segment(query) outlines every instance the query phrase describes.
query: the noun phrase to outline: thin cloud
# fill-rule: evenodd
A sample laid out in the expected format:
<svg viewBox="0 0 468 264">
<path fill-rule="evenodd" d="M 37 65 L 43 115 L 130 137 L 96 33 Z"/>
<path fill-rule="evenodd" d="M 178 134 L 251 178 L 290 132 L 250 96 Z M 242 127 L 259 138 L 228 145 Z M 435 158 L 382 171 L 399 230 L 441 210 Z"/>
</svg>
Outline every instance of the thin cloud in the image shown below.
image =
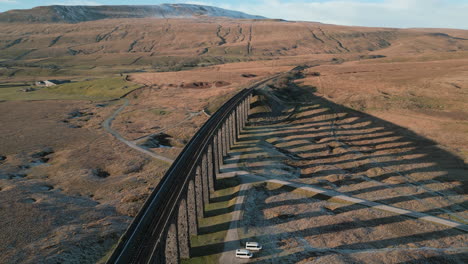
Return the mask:
<svg viewBox="0 0 468 264">
<path fill-rule="evenodd" d="M 299 1 L 273 0 L 262 0 L 262 1 L 246 4 L 222 4 L 218 6 L 228 9 L 232 9 L 252 14 L 265 16 L 271 18 L 280 18 L 290 20 L 314 21 L 333 24 L 363 26 L 401 27 L 405 28 L 410 27 L 422 27 L 457 28 L 468 29 L 468 24 L 466 18 L 466 14 L 468 14 L 468 1 L 426 0 L 385 0 L 379 1 L 357 0 Z M 209 1 L 196 1 L 208 5 L 216 5 L 216 3 Z M 192 1 L 181 1 L 184 2 L 194 2 Z"/>
</svg>

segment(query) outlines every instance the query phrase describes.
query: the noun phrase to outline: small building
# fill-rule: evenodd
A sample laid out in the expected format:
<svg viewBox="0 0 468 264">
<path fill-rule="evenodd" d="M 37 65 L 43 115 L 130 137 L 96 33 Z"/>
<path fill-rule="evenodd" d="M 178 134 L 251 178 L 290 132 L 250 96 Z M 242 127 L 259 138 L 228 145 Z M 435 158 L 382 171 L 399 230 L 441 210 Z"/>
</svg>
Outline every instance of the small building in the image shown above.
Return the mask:
<svg viewBox="0 0 468 264">
<path fill-rule="evenodd" d="M 53 86 L 66 83 L 70 83 L 72 81 L 68 80 L 45 80 L 43 81 L 38 81 L 34 84 L 36 84 L 36 86 L 47 87 Z"/>
</svg>

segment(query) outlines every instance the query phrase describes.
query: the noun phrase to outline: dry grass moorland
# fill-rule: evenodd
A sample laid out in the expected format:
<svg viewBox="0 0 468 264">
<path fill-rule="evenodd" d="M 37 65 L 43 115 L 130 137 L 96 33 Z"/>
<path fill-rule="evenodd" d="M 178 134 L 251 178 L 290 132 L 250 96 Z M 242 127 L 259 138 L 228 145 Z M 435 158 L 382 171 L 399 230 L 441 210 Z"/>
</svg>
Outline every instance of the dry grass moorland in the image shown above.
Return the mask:
<svg viewBox="0 0 468 264">
<path fill-rule="evenodd" d="M 426 261 L 463 263 L 466 259 L 466 232 L 370 208 L 347 204 L 325 197 L 300 192 L 266 182 L 275 179 L 332 190 L 351 196 L 467 224 L 468 98 L 468 31 L 449 29 L 404 29 L 349 27 L 314 23 L 267 20 L 238 20 L 215 18 L 183 19 L 111 19 L 73 24 L 46 24 L 0 23 L 0 242 L 0 263 L 94 263 L 103 261 L 169 165 L 129 147 L 110 134 L 102 123 L 120 109 L 110 126 L 127 140 L 168 158 L 174 159 L 196 131 L 221 104 L 240 89 L 262 79 L 306 65 L 299 78 L 279 79 L 265 87 L 263 99 L 254 104 L 251 122 L 226 162 L 254 175 L 220 190 L 210 209 L 212 218 L 204 219 L 202 236 L 193 238 L 193 263 L 217 261 L 231 244 L 224 242 L 239 184 L 251 183 L 252 187 L 245 193 L 246 203 L 236 243 L 255 239 L 265 244 L 265 249 L 252 263 L 422 263 Z M 35 87 L 33 82 L 47 79 L 71 80 L 71 83 L 50 87 Z M 271 105 L 277 98 L 281 101 L 280 113 L 271 113 Z"/>
</svg>

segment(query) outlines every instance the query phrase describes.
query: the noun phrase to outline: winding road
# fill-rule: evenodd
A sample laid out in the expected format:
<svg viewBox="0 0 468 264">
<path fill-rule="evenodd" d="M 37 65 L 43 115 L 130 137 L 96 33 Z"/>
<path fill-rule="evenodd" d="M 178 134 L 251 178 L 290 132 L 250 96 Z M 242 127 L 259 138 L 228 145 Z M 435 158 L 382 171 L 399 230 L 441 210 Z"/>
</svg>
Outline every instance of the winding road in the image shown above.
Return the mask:
<svg viewBox="0 0 468 264">
<path fill-rule="evenodd" d="M 105 130 L 111 134 L 117 139 L 133 149 L 143 153 L 152 157 L 159 160 L 172 164 L 174 160 L 168 158 L 157 154 L 146 149 L 122 137 L 116 130 L 112 129 L 112 122 L 116 117 L 117 115 L 123 111 L 125 107 L 129 106 L 129 100 L 126 98 L 124 98 L 124 104 L 119 108 L 109 117 L 105 120 L 103 121 L 102 125 Z"/>
</svg>

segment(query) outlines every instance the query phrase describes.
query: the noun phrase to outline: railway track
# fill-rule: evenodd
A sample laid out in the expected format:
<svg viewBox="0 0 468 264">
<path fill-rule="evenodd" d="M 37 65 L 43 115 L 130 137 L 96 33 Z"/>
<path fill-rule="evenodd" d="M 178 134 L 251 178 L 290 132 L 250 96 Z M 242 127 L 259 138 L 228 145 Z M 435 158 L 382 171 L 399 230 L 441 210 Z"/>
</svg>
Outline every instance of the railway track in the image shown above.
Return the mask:
<svg viewBox="0 0 468 264">
<path fill-rule="evenodd" d="M 177 205 L 189 183 L 190 176 L 194 174 L 209 144 L 212 142 L 215 135 L 234 111 L 247 97 L 251 95 L 254 89 L 279 76 L 275 75 L 251 86 L 251 87 L 244 89 L 230 99 L 215 113 L 208 120 L 196 133 L 178 156 L 144 204 L 114 250 L 107 263 L 151 263 L 158 257 L 154 255 L 156 246 L 161 244 L 164 238 L 164 233 L 178 209 Z"/>
</svg>

